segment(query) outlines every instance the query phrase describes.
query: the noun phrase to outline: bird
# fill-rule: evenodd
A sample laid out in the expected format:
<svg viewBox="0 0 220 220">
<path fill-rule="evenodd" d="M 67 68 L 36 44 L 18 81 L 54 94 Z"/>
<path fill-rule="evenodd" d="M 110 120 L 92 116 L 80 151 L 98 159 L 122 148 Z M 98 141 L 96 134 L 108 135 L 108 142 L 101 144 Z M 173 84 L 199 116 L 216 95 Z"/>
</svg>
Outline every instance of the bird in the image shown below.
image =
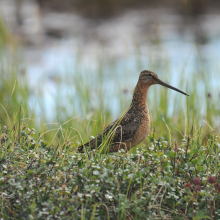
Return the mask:
<svg viewBox="0 0 220 220">
<path fill-rule="evenodd" d="M 182 91 L 164 82 L 158 78 L 157 74 L 148 70 L 144 70 L 140 73 L 138 81 L 133 93 L 132 101 L 130 105 L 123 115 L 118 119 L 113 122 L 104 129 L 102 133 L 99 134 L 94 138 L 78 147 L 78 153 L 87 153 L 88 148 L 92 150 L 95 149 L 105 149 L 105 151 L 110 153 L 117 152 L 121 149 L 125 150 L 126 152 L 140 143 L 149 135 L 150 131 L 150 118 L 147 101 L 148 90 L 151 85 L 158 84 L 176 91 L 185 95 L 190 96 Z"/>
</svg>

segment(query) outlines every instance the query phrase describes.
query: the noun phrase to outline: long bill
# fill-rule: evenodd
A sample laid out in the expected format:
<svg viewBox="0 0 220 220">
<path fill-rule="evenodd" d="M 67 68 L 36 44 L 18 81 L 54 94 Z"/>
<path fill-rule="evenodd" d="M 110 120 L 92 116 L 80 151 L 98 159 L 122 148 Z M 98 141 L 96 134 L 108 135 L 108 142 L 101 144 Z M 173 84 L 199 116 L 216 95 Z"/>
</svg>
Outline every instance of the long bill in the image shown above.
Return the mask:
<svg viewBox="0 0 220 220">
<path fill-rule="evenodd" d="M 166 87 L 176 91 L 183 94 L 187 96 L 189 96 L 189 95 L 182 91 L 176 88 L 171 86 L 168 84 L 164 82 L 159 79 L 157 79 L 158 83 L 159 84 Z"/>
</svg>

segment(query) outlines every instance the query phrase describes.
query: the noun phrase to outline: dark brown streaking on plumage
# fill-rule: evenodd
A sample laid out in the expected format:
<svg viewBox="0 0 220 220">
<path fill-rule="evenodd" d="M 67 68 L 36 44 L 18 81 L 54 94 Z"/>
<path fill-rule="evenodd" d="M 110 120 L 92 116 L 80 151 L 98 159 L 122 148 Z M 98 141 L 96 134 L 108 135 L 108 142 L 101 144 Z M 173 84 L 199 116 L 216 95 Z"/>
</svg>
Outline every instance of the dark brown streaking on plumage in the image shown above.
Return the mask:
<svg viewBox="0 0 220 220">
<path fill-rule="evenodd" d="M 179 92 L 187 96 L 187 94 L 178 89 L 167 84 L 160 80 L 156 74 L 151 71 L 145 70 L 140 73 L 139 79 L 134 91 L 131 105 L 122 117 L 113 122 L 108 126 L 104 129 L 103 133 L 98 134 L 96 138 L 94 138 L 88 142 L 78 147 L 79 152 L 83 153 L 85 148 L 84 147 L 92 149 L 100 148 L 103 140 L 110 134 L 108 145 L 108 152 L 116 152 L 120 149 L 124 149 L 127 151 L 138 144 L 143 141 L 146 136 L 149 135 L 150 129 L 150 118 L 146 98 L 147 100 L 147 95 L 149 87 L 154 84 L 159 84 Z"/>
</svg>

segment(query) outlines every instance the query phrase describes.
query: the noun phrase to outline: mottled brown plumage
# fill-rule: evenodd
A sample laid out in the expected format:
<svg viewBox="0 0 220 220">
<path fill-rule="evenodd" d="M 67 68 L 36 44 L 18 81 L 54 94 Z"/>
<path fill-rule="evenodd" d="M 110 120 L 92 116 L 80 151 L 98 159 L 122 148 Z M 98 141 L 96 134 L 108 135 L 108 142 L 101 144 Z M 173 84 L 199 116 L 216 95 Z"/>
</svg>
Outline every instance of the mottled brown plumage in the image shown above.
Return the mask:
<svg viewBox="0 0 220 220">
<path fill-rule="evenodd" d="M 138 144 L 143 141 L 146 136 L 149 135 L 150 129 L 150 118 L 146 99 L 149 87 L 154 84 L 159 84 L 167 87 L 177 91 L 183 94 L 187 95 L 187 94 L 167 84 L 160 80 L 156 74 L 151 71 L 145 70 L 140 73 L 139 79 L 134 91 L 131 105 L 122 117 L 113 122 L 108 126 L 104 129 L 103 133 L 98 134 L 96 138 L 94 138 L 88 142 L 78 147 L 78 151 L 83 153 L 86 148 L 93 149 L 98 149 L 107 146 L 108 152 L 116 152 L 120 149 L 124 149 L 127 151 Z"/>
</svg>

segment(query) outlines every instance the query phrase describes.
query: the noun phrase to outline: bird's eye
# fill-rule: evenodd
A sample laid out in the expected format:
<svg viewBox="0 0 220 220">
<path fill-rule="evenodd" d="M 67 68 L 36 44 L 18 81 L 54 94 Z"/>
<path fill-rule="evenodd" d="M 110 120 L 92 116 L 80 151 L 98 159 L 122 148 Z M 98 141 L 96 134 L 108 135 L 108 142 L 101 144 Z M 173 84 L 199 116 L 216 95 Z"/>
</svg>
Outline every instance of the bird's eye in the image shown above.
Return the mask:
<svg viewBox="0 0 220 220">
<path fill-rule="evenodd" d="M 152 74 L 148 74 L 148 76 L 152 77 Z"/>
</svg>

